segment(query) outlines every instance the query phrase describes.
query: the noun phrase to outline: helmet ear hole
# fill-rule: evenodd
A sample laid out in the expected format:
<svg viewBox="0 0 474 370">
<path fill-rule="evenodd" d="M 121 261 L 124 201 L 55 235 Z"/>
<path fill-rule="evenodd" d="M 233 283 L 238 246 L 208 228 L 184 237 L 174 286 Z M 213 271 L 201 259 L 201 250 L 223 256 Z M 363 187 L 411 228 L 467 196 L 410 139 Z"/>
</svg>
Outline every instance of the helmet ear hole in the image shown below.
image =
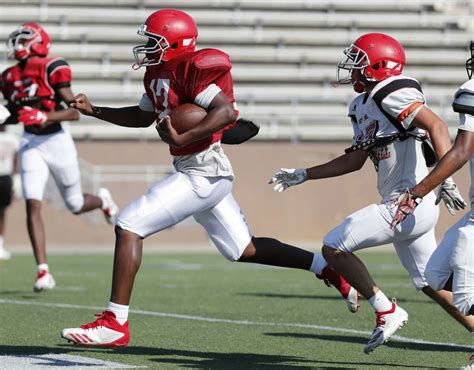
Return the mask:
<svg viewBox="0 0 474 370">
<path fill-rule="evenodd" d="M 173 43 L 170 47 L 171 49 L 175 49 L 180 45 L 178 44 L 180 43 L 177 42 Z"/>
</svg>

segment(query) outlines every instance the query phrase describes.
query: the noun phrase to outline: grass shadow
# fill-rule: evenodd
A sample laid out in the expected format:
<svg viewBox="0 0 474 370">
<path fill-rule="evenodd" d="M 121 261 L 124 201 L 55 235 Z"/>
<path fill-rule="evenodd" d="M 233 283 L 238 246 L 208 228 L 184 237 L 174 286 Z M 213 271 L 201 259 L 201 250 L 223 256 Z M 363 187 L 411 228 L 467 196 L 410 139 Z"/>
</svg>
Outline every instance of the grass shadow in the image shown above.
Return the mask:
<svg viewBox="0 0 474 370">
<path fill-rule="evenodd" d="M 391 348 L 406 349 L 420 351 L 447 352 L 457 352 L 472 351 L 472 347 L 465 345 L 458 345 L 458 346 L 439 344 L 404 342 L 402 341 L 392 340 L 382 345 Z M 266 333 L 263 335 L 278 337 L 288 337 L 300 339 L 312 339 L 329 341 L 333 341 L 339 343 L 345 342 L 348 343 L 359 343 L 364 345 L 367 342 L 368 338 L 353 336 L 340 335 L 320 334 L 289 333 L 288 333 Z"/>
</svg>

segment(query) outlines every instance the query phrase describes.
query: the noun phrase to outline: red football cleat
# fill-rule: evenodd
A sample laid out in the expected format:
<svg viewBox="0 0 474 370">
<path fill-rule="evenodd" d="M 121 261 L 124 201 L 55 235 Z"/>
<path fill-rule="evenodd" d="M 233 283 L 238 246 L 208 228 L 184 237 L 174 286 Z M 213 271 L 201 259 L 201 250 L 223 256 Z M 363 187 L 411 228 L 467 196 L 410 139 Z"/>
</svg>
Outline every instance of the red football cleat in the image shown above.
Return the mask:
<svg viewBox="0 0 474 370">
<path fill-rule="evenodd" d="M 89 346 L 99 346 L 124 347 L 128 345 L 130 337 L 128 326 L 128 321 L 122 325 L 117 321 L 114 313 L 106 310 L 101 314 L 97 314 L 98 318 L 93 322 L 83 325 L 78 328 L 67 328 L 62 330 L 61 336 L 71 342 L 78 344 Z"/>
</svg>

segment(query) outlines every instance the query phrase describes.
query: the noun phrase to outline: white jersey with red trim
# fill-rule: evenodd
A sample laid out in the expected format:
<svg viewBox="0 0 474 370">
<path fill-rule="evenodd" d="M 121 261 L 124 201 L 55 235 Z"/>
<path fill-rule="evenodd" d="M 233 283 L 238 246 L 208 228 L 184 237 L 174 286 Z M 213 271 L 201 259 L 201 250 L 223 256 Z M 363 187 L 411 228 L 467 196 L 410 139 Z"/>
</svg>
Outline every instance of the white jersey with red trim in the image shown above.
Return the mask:
<svg viewBox="0 0 474 370">
<path fill-rule="evenodd" d="M 474 132 L 474 115 L 463 113 L 459 113 L 459 118 L 460 120 L 458 129 L 467 131 Z M 469 80 L 460 87 L 455 94 L 455 101 L 461 94 L 465 94 L 465 96 L 469 96 L 469 101 L 474 101 L 474 80 Z M 473 213 L 474 205 L 474 156 L 472 156 L 470 160 L 471 184 L 470 191 L 471 209 L 471 213 Z"/>
<path fill-rule="evenodd" d="M 426 132 L 412 125 L 412 121 L 420 109 L 425 103 L 425 98 L 419 84 L 415 79 L 403 75 L 391 77 L 377 84 L 371 92 L 358 95 L 350 104 L 348 114 L 353 123 L 354 137 L 353 144 L 356 145 L 372 139 L 388 138 L 397 134 L 401 131 L 407 130 L 414 134 L 423 136 Z M 395 140 L 384 145 L 372 147 L 368 151 L 378 173 L 378 189 L 383 202 L 393 199 L 408 188 L 415 186 L 417 182 L 421 181 L 428 173 L 421 147 L 421 142 L 411 137 L 404 140 Z"/>
</svg>

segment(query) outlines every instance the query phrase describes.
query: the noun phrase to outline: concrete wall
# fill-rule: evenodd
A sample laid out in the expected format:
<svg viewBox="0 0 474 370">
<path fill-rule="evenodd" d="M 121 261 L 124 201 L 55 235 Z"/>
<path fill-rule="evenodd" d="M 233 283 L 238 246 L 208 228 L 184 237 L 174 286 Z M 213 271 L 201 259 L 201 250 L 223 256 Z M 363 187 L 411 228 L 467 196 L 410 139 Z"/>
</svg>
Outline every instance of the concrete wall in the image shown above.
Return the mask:
<svg viewBox="0 0 474 370">
<path fill-rule="evenodd" d="M 361 171 L 338 178 L 310 182 L 281 193 L 274 193 L 268 181 L 272 174 L 281 167 L 306 167 L 324 162 L 341 154 L 348 143 L 267 143 L 248 143 L 238 146 L 225 146 L 225 150 L 232 161 L 236 175 L 234 195 L 241 207 L 254 234 L 258 236 L 271 236 L 286 241 L 293 241 L 314 249 L 319 248 L 321 239 L 327 231 L 342 221 L 346 215 L 370 203 L 380 201 L 376 188 L 376 176 L 372 165 L 369 160 Z M 114 238 L 113 228 L 103 223 L 91 224 L 85 216 L 73 216 L 64 209 L 58 210 L 45 203 L 44 208 L 44 219 L 47 230 L 48 247 L 91 249 L 107 246 L 112 250 Z M 77 142 L 77 148 L 80 156 L 92 164 L 169 164 L 168 147 L 159 142 Z M 148 238 L 146 245 L 154 246 L 175 244 L 188 247 L 208 245 L 206 235 L 193 220 Z M 26 231 L 24 201 L 15 201 L 7 215 L 6 243 L 13 251 L 30 248 Z M 142 183 L 113 184 L 108 184 L 121 208 L 146 191 L 147 185 Z M 458 218 L 450 216 L 443 208 L 437 231 L 438 238 Z M 455 177 L 466 199 L 470 181 L 467 166 Z"/>
</svg>

